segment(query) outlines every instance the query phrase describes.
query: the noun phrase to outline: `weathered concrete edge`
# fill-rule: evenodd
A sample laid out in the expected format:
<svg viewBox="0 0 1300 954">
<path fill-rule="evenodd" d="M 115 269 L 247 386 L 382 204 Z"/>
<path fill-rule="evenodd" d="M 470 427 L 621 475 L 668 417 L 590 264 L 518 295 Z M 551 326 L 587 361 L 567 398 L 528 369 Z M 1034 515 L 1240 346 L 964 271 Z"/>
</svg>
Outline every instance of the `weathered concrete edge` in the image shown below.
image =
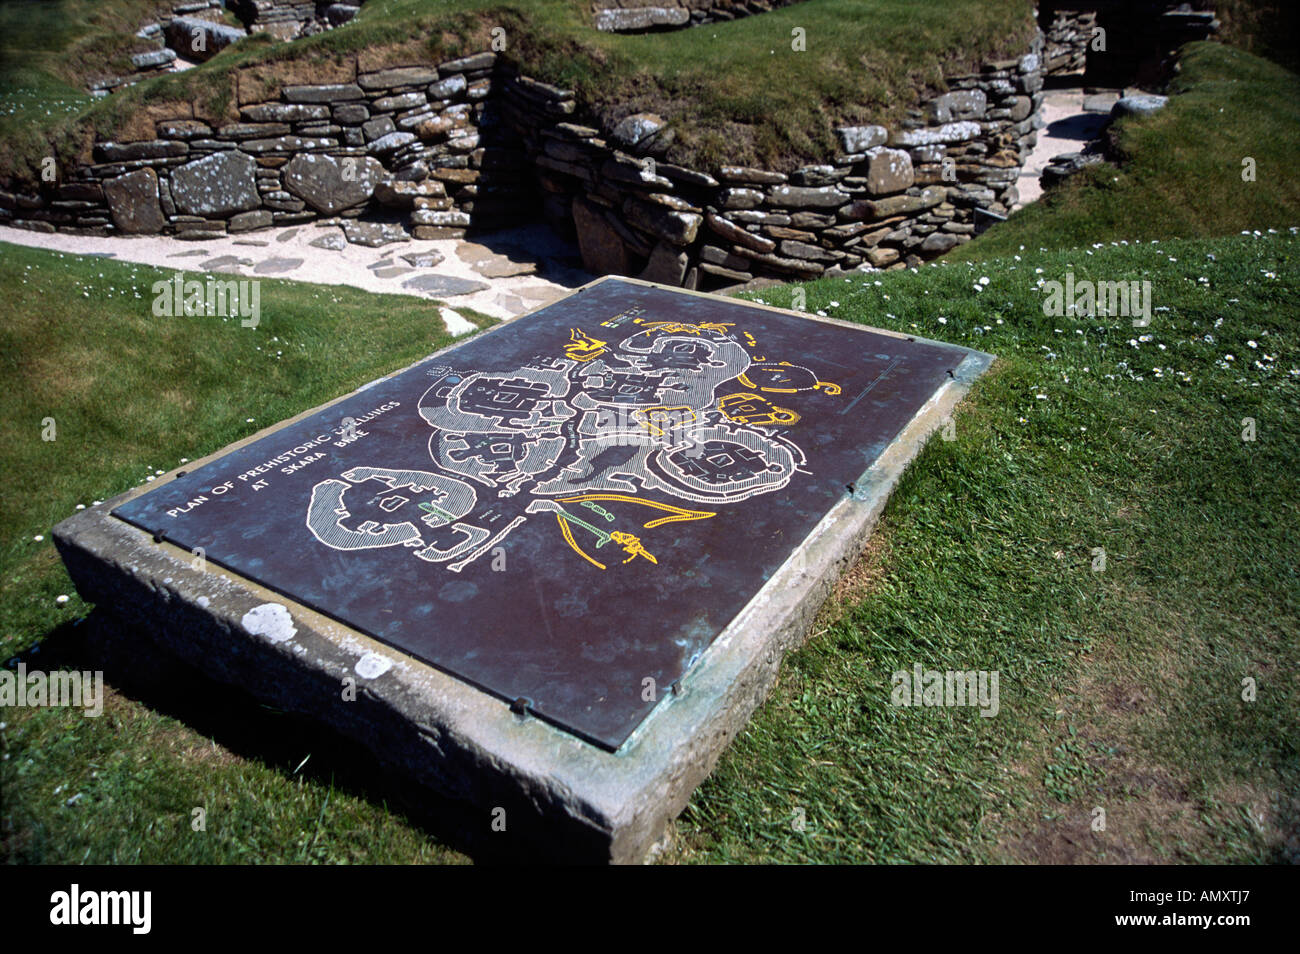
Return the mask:
<svg viewBox="0 0 1300 954">
<path fill-rule="evenodd" d="M 61 522 L 52 534 L 80 594 L 144 631 L 168 650 L 216 679 L 237 685 L 278 706 L 317 717 L 440 794 L 469 805 L 456 839 L 472 850 L 569 860 L 630 862 L 644 857 L 773 685 L 783 653 L 799 643 L 834 581 L 859 553 L 900 474 L 993 358 L 970 351 L 950 382 L 937 392 L 877 461 L 701 657 L 694 668 L 617 753 L 606 753 L 542 722 L 511 713 L 505 703 L 229 571 L 210 565 L 202 573 L 191 568 L 192 555 L 110 516 L 112 507 L 157 485 L 150 483 Z M 279 644 L 248 633 L 240 623 L 246 611 L 267 602 L 287 605 L 297 631 Z M 358 660 L 370 654 L 390 662 L 388 671 L 368 681 L 357 672 Z M 313 408 L 188 466 L 194 467 L 315 412 Z M 497 807 L 507 808 L 508 837 L 490 830 L 490 812 Z M 350 676 L 358 685 L 356 702 L 341 702 L 341 685 Z M 865 326 L 802 315 L 864 331 Z M 783 310 L 739 301 L 738 306 Z"/>
</svg>

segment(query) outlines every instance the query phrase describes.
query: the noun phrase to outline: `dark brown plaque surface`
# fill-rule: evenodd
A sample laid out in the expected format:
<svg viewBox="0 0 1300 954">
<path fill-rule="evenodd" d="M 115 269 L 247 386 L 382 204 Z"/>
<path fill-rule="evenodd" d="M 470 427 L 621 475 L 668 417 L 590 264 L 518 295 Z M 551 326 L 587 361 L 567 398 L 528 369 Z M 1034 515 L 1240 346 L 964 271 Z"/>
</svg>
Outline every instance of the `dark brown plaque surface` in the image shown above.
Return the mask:
<svg viewBox="0 0 1300 954">
<path fill-rule="evenodd" d="M 882 335 L 721 299 L 610 279 L 449 350 L 119 506 L 114 515 L 349 625 L 605 748 L 616 749 L 958 366 L 968 350 Z"/>
</svg>

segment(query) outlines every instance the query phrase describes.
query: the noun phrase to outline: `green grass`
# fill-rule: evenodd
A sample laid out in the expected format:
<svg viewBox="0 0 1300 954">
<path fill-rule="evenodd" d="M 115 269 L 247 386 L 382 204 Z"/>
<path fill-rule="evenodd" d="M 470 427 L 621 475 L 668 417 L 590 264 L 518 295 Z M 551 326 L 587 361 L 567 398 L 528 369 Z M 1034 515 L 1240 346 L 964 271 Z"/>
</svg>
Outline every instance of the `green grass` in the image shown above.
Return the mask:
<svg viewBox="0 0 1300 954">
<path fill-rule="evenodd" d="M 682 825 L 682 858 L 851 861 L 1082 860 L 1264 861 L 1276 857 L 1283 837 L 1297 834 L 1300 807 L 1286 800 L 1300 781 L 1294 726 L 1300 709 L 1294 678 L 1300 605 L 1295 555 L 1300 352 L 1291 291 L 1300 280 L 1300 242 L 1292 235 L 1090 248 L 885 275 L 878 282 L 825 281 L 807 287 L 809 308 L 988 349 L 1002 359 L 956 421 L 954 442 L 932 441 L 896 489 L 870 560 L 856 572 L 870 582 L 824 613 L 822 631 L 786 664 L 780 688 L 694 799 Z M 889 673 L 916 664 L 1001 671 L 1002 712 L 992 720 L 971 712 L 890 708 Z M 1035 285 L 1040 277 L 1061 279 L 1070 267 L 1079 279 L 1149 279 L 1158 311 L 1147 330 L 1117 320 L 1046 318 Z M 1242 704 L 1239 683 L 1248 675 L 1270 683 L 1269 703 Z M 1086 821 L 1096 805 L 1109 811 L 1108 834 L 1092 835 Z M 1240 435 L 1246 416 L 1270 436 L 1245 444 Z M 793 834 L 788 822 L 797 807 L 806 811 L 810 834 Z M 1043 833 L 1070 835 L 1075 854 L 1051 848 Z M 1243 822 L 1247 802 L 1268 819 L 1263 831 Z M 1092 572 L 1095 546 L 1107 552 L 1105 572 Z M 789 303 L 784 291 L 761 294 L 771 304 Z M 1154 803 L 1156 828 L 1142 830 Z"/>
<path fill-rule="evenodd" d="M 5 158 L 0 161 L 0 177 L 20 168 L 30 182 L 38 175 L 42 158 L 75 150 L 74 122 L 91 110 L 95 102 L 87 91 L 89 81 L 132 73 L 131 54 L 153 48 L 150 43 L 133 34 L 159 10 L 170 9 L 173 3 L 153 0 L 0 0 L 0 142 L 4 143 Z"/>
<path fill-rule="evenodd" d="M 27 71 L 40 71 L 72 82 L 131 73 L 130 53 L 152 49 L 153 44 L 134 35 L 143 24 L 176 5 L 168 0 L 0 0 L 0 78 L 7 82 L 11 74 Z"/>
<path fill-rule="evenodd" d="M 0 138 L 7 138 L 31 123 L 46 123 L 91 103 L 85 87 L 88 81 L 131 73 L 130 55 L 153 47 L 133 34 L 160 9 L 168 9 L 174 4 L 150 0 L 0 0 Z"/>
<path fill-rule="evenodd" d="M 1295 565 L 1300 437 L 1299 238 L 1265 232 L 1257 236 L 1089 247 L 807 285 L 808 306 L 834 316 L 971 345 L 1000 356 L 956 418 L 954 441 L 933 440 L 899 483 L 867 555 L 823 612 L 809 643 L 786 660 L 778 687 L 691 801 L 665 858 L 676 861 L 1160 860 L 1233 863 L 1278 860 L 1300 850 L 1300 807 L 1286 799 L 1300 789 L 1297 743 L 1300 588 Z M 77 665 L 91 656 L 95 624 L 71 625 L 88 610 L 75 596 L 49 542 L 49 527 L 77 505 L 109 495 L 430 351 L 442 342 L 423 302 L 265 282 L 262 326 L 255 332 L 218 322 L 153 319 L 133 293 L 153 279 L 152 269 L 6 247 L 0 263 L 0 299 L 6 302 L 0 456 L 7 482 L 0 503 L 0 659 L 23 652 L 31 665 Z M 162 862 L 276 860 L 395 862 L 459 859 L 431 837 L 437 822 L 386 804 L 386 788 L 366 784 L 365 757 L 278 714 L 184 677 L 124 674 L 101 720 L 52 709 L 6 711 L 0 776 L 4 849 L 16 861 Z M 1037 284 L 1073 269 L 1077 279 L 1151 280 L 1156 309 L 1151 327 L 1135 330 L 1127 319 L 1045 318 Z M 1000 713 L 890 707 L 890 673 L 914 665 L 1000 671 Z M 189 831 L 191 806 L 209 805 L 208 832 Z M 40 420 L 59 420 L 58 442 L 40 442 Z M 790 304 L 789 287 L 757 293 L 770 304 Z M 1093 808 L 1107 810 L 1107 832 L 1088 831 Z M 1244 677 L 1258 680 L 1257 702 L 1240 700 Z M 1256 420 L 1256 441 L 1241 440 L 1245 417 Z M 1094 547 L 1106 549 L 1106 570 L 1093 572 Z M 807 817 L 807 831 L 791 830 L 797 808 Z"/>
<path fill-rule="evenodd" d="M 1285 228 L 1300 221 L 1300 178 L 1293 173 L 1294 157 L 1300 148 L 1300 76 L 1255 55 L 1214 43 L 1190 44 L 1184 51 L 1167 106 L 1153 116 L 1124 121 L 1118 128 L 1119 167 L 1104 163 L 1083 172 L 952 254 L 951 258 L 976 260 L 1005 256 L 1024 248 L 1066 248 L 1100 240 L 1208 237 L 1267 227 Z M 1243 158 L 1254 158 L 1255 181 L 1243 181 Z"/>
<path fill-rule="evenodd" d="M 122 491 L 186 457 L 193 459 L 295 413 L 334 397 L 446 345 L 450 340 L 436 306 L 412 296 L 375 295 L 355 289 L 261 279 L 261 320 L 256 328 L 244 328 L 237 317 L 157 318 L 152 313 L 153 283 L 176 273 L 149 267 L 3 245 L 2 280 L 5 320 L 0 329 L 0 361 L 7 387 L 0 396 L 0 440 L 6 448 L 6 484 L 0 491 L 0 565 L 7 596 L 0 608 L 0 632 L 20 646 L 49 626 L 45 611 L 8 597 L 7 591 L 32 557 L 32 524 L 47 527 L 78 505 Z M 56 441 L 39 440 L 44 418 L 55 420 Z M 94 468 L 95 480 L 86 482 L 86 467 Z"/>
<path fill-rule="evenodd" d="M 31 650 L 30 666 L 57 666 L 71 643 L 79 660 L 100 652 L 101 628 L 69 625 L 89 609 L 75 597 L 63 606 L 56 597 L 72 591 L 49 542 L 49 526 L 77 506 L 123 491 L 184 457 L 192 459 L 406 364 L 451 342 L 435 305 L 421 299 L 263 279 L 260 324 L 251 330 L 232 317 L 154 318 L 152 284 L 174 272 L 0 244 L 0 300 L 6 302 L 0 349 L 6 387 L 0 398 L 6 481 L 0 503 L 0 659 Z M 145 706 L 128 697 L 140 656 L 131 652 L 102 719 L 53 718 L 5 709 L 0 730 L 0 838 L 10 861 L 130 862 L 165 857 L 212 862 L 354 860 L 376 850 L 414 860 L 455 860 L 411 823 L 396 820 L 381 800 L 364 797 L 367 776 L 375 773 L 363 754 L 331 741 L 324 757 L 298 765 L 320 742 L 318 733 L 249 700 L 212 695 L 212 688 L 178 667 L 158 679 L 171 693 L 152 691 Z M 189 826 L 193 806 L 208 807 L 210 839 L 197 838 Z M 48 814 L 79 792 L 78 806 L 96 806 L 88 816 Z M 203 712 L 228 714 L 220 749 L 209 740 L 219 723 L 206 723 Z M 39 432 L 46 417 L 55 419 L 56 440 L 43 441 Z M 231 755 L 231 745 L 251 750 L 247 759 Z M 92 648 L 80 644 L 93 629 Z"/>
<path fill-rule="evenodd" d="M 239 43 L 194 70 L 148 80 L 61 123 L 55 123 L 11 146 L 8 158 L 0 158 L 0 175 L 30 175 L 35 160 L 49 152 L 48 139 L 61 145 L 59 155 L 81 143 L 80 129 L 111 138 L 146 103 L 171 103 L 187 116 L 191 101 L 203 118 L 234 117 L 232 75 L 255 70 L 270 93 L 273 73 L 292 69 L 297 83 L 361 54 L 365 64 L 435 62 L 488 48 L 492 27 L 506 29 L 506 56 L 531 75 L 575 89 L 587 113 L 610 120 L 641 109 L 659 110 L 676 125 L 678 137 L 671 158 L 693 164 L 754 163 L 789 169 L 804 161 L 822 161 L 835 150 L 833 128 L 838 122 L 895 119 L 928 87 L 941 87 L 944 71 L 966 70 L 989 58 L 1013 55 L 1025 49 L 1034 28 L 1028 0 L 812 0 L 766 14 L 697 29 L 646 35 L 606 35 L 593 29 L 588 3 L 570 0 L 369 0 L 355 20 L 344 27 L 293 43 L 274 43 L 264 34 Z M 792 51 L 792 29 L 806 30 L 806 52 Z M 0 3 L 0 35 L 4 32 L 6 7 Z"/>
</svg>

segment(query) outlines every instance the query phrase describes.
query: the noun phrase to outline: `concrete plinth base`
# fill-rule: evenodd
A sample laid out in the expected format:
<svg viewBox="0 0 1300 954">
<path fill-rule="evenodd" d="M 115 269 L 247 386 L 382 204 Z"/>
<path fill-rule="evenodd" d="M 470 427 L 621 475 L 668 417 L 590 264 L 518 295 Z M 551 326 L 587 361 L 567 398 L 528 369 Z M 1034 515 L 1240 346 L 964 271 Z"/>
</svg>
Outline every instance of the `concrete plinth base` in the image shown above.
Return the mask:
<svg viewBox="0 0 1300 954">
<path fill-rule="evenodd" d="M 171 475 L 62 521 L 54 530 L 55 542 L 81 595 L 214 679 L 240 687 L 270 705 L 316 718 L 369 748 L 378 759 L 457 806 L 458 842 L 494 857 L 625 864 L 642 860 L 773 685 L 783 654 L 804 640 L 811 620 L 837 578 L 858 556 L 900 474 L 992 360 L 987 354 L 964 350 L 958 367 L 700 656 L 675 687 L 616 751 L 607 751 L 291 599 L 163 541 L 111 514 L 113 508 L 175 477 Z M 240 443 L 247 444 L 320 410 L 314 409 Z M 189 466 L 191 470 L 231 452 L 231 447 Z M 737 301 L 737 309 L 763 308 Z"/>
</svg>

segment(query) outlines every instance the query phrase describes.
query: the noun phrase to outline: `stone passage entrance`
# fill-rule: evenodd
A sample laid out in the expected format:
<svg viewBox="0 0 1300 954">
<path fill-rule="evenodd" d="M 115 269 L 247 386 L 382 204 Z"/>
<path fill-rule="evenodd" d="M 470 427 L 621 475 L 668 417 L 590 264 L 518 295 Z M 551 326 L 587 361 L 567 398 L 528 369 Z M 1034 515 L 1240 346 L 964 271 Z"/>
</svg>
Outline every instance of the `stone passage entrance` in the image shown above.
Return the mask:
<svg viewBox="0 0 1300 954">
<path fill-rule="evenodd" d="M 204 669 L 287 708 L 314 713 L 446 795 L 489 809 L 509 804 L 531 850 L 620 861 L 641 856 L 771 685 L 782 651 L 797 643 L 839 569 L 855 556 L 901 469 L 991 358 L 967 349 L 623 279 L 608 279 L 211 457 L 194 469 L 75 516 L 55 529 L 56 540 L 80 592 Z M 349 680 L 365 687 L 351 702 L 338 689 Z"/>
</svg>

